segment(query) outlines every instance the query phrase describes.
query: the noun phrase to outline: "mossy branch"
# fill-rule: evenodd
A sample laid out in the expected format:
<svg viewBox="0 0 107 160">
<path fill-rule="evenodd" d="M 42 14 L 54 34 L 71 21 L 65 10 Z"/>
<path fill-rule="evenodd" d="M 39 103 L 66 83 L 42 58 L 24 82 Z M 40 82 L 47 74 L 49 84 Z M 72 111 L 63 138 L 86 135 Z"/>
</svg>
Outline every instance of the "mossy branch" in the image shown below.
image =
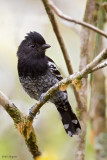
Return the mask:
<svg viewBox="0 0 107 160">
<path fill-rule="evenodd" d="M 27 119 L 15 105 L 11 102 L 10 101 L 6 96 L 7 95 L 4 95 L 0 90 L 0 105 L 3 106 L 3 107 L 7 112 L 13 120 L 15 125 L 17 129 L 24 138 L 25 141 L 30 151 L 34 158 L 39 156 L 40 154 L 40 152 L 38 148 L 36 139 L 36 135 L 32 126 L 32 120 L 30 123 Z"/>
</svg>

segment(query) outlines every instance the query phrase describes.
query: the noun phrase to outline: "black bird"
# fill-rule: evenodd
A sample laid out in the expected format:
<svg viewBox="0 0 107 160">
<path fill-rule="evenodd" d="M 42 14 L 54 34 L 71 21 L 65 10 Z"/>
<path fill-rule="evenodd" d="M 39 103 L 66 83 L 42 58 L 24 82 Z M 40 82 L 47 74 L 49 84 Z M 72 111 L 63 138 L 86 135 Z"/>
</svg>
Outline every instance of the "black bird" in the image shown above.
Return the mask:
<svg viewBox="0 0 107 160">
<path fill-rule="evenodd" d="M 39 100 L 41 95 L 44 93 L 51 87 L 58 82 L 63 79 L 54 61 L 47 56 L 45 54 L 46 49 L 50 47 L 50 45 L 46 44 L 45 40 L 44 39 L 39 33 L 35 32 L 29 32 L 18 48 L 17 54 L 18 58 L 18 72 L 20 81 L 24 89 L 28 94 L 31 98 L 33 98 L 37 100 Z M 61 117 L 62 121 L 63 124 L 66 131 L 69 136 L 78 135 L 81 130 L 81 128 L 78 120 L 69 103 L 66 91 L 57 91 L 55 95 L 50 99 L 50 102 L 54 103 Z"/>
</svg>

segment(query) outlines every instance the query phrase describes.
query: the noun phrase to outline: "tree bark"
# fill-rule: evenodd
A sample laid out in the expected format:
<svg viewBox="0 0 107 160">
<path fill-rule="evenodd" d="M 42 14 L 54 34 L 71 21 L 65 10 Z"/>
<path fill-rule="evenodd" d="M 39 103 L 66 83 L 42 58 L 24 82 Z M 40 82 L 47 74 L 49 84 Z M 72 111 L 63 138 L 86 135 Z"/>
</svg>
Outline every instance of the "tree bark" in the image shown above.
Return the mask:
<svg viewBox="0 0 107 160">
<path fill-rule="evenodd" d="M 103 160 L 107 159 L 107 143 L 106 122 L 106 103 L 105 82 L 105 77 L 103 71 L 104 70 L 99 70 L 92 74 L 91 85 L 91 94 L 90 109 L 91 113 L 90 113 L 92 125 L 92 132 L 94 136 L 94 144 L 95 150 L 96 160 Z M 103 28 L 105 17 L 105 13 L 104 9 L 100 7 L 104 1 L 105 0 L 100 0 L 100 4 L 99 9 L 97 12 L 96 19 L 97 19 L 97 23 L 96 24 L 94 20 L 92 24 L 100 28 L 100 29 L 104 29 Z M 102 40 L 99 34 L 95 35 L 95 33 L 91 35 L 91 39 L 93 39 L 93 48 L 95 47 L 94 51 L 94 55 L 93 58 L 98 54 L 99 50 L 103 49 L 102 48 Z"/>
<path fill-rule="evenodd" d="M 76 160 L 84 160 L 85 156 L 85 140 L 87 125 L 88 118 L 87 105 L 87 94 L 88 96 L 87 89 L 87 79 L 83 79 L 82 82 L 82 86 L 83 86 L 81 90 L 79 92 L 80 97 L 81 97 L 82 104 L 82 108 L 80 111 L 78 108 L 79 114 L 79 116 L 81 120 L 82 132 L 80 136 L 78 137 L 77 141 L 77 145 Z M 82 28 L 80 40 L 81 40 L 81 44 L 80 61 L 80 70 L 82 70 L 87 64 L 89 60 L 89 58 L 90 48 L 91 48 L 89 44 L 90 42 L 90 30 L 86 28 Z M 85 14 L 84 12 L 84 17 L 83 21 L 84 21 L 88 23 L 92 23 L 93 19 L 93 15 L 96 9 L 95 7 L 96 5 L 96 0 L 88 0 L 86 5 Z"/>
</svg>

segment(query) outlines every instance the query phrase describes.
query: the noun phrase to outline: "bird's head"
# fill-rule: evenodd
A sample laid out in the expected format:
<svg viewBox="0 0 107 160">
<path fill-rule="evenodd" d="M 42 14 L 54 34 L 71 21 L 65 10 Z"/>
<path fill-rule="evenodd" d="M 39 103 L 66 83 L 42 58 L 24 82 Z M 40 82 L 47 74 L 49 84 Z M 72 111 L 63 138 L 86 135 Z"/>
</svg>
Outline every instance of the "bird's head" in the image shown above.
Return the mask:
<svg viewBox="0 0 107 160">
<path fill-rule="evenodd" d="M 36 32 L 31 32 L 26 35 L 28 36 L 25 36 L 25 38 L 21 43 L 19 47 L 17 52 L 18 58 L 31 58 L 29 57 L 35 58 L 39 58 L 44 56 L 45 55 L 45 51 L 46 49 L 51 47 L 48 43 L 47 45 L 44 39 L 41 34 L 40 34 Z"/>
</svg>

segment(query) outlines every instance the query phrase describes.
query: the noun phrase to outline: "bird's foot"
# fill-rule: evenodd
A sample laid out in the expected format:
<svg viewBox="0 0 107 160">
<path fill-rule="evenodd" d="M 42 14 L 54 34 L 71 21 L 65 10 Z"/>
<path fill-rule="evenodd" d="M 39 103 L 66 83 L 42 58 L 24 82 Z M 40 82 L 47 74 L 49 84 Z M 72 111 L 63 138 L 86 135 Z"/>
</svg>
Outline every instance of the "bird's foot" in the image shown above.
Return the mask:
<svg viewBox="0 0 107 160">
<path fill-rule="evenodd" d="M 34 104 L 29 110 L 29 115 L 34 118 L 36 116 L 32 115 L 35 113 L 31 110 L 34 108 Z"/>
<path fill-rule="evenodd" d="M 45 93 L 42 93 L 40 97 L 40 101 L 44 102 L 45 101 L 44 97 Z"/>
<path fill-rule="evenodd" d="M 33 105 L 29 110 L 29 115 L 34 118 L 36 116 L 32 115 L 35 113 L 31 110 L 36 106 Z M 40 109 L 37 113 L 38 116 L 40 113 Z"/>
</svg>

